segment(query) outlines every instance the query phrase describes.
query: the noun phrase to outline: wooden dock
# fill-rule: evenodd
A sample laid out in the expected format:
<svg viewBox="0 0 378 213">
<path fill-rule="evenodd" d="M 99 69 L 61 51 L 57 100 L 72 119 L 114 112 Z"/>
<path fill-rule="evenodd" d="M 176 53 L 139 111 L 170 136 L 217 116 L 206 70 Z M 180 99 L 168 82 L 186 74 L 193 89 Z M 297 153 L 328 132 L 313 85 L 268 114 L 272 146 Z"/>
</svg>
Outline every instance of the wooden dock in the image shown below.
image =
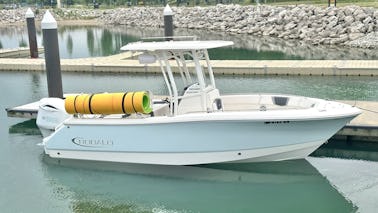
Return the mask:
<svg viewBox="0 0 378 213">
<path fill-rule="evenodd" d="M 212 60 L 213 71 L 217 74 L 245 74 L 268 75 L 317 75 L 370 76 L 378 76 L 378 60 Z M 135 56 L 133 59 L 128 51 L 120 54 L 105 57 L 70 59 L 61 59 L 61 70 L 68 72 L 120 72 L 143 73 L 150 72 L 155 73 L 160 72 L 160 67 L 157 63 L 146 66 L 139 63 Z M 0 71 L 45 71 L 45 63 L 44 59 L 11 58 L 0 58 Z M 177 72 L 175 63 L 172 63 L 173 70 Z"/>
</svg>

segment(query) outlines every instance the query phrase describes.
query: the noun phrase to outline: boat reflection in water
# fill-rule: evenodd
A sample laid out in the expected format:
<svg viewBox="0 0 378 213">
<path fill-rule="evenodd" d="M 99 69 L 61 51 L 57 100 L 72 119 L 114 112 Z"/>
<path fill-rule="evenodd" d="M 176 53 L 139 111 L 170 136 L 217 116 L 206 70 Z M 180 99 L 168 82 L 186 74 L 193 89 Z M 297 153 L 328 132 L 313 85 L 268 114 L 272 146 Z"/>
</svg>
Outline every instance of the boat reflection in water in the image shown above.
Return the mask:
<svg viewBox="0 0 378 213">
<path fill-rule="evenodd" d="M 31 135 L 41 135 L 41 133 L 37 126 L 36 125 L 36 120 L 34 119 L 28 119 L 30 120 L 26 120 L 19 123 L 17 123 L 9 127 L 8 132 L 10 134 L 14 134 Z"/>
<path fill-rule="evenodd" d="M 305 160 L 298 160 L 278 162 L 238 164 L 218 164 L 198 166 L 167 166 L 132 164 L 126 164 L 103 162 L 55 159 L 42 155 L 47 168 L 45 172 L 46 178 L 51 180 L 52 186 L 66 198 L 71 198 L 73 211 L 85 212 L 93 210 L 131 212 L 353 212 L 357 209 L 349 202 L 335 189 L 329 183 L 312 165 Z"/>
</svg>

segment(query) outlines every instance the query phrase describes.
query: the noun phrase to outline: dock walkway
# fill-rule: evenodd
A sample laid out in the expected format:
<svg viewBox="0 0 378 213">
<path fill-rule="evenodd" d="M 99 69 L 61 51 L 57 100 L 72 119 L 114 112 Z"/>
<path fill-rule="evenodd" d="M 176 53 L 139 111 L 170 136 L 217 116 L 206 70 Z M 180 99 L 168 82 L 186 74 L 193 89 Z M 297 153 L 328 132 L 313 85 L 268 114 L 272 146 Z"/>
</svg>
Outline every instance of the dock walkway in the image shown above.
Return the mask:
<svg viewBox="0 0 378 213">
<path fill-rule="evenodd" d="M 213 71 L 217 74 L 237 74 L 276 75 L 333 75 L 378 76 L 378 60 L 212 60 Z M 69 59 L 61 59 L 61 71 L 88 72 L 132 72 L 130 73 L 160 72 L 160 67 L 157 63 L 148 65 L 139 64 L 138 60 L 129 58 L 132 56 L 130 52 L 125 52 L 120 54 L 104 57 Z M 0 71 L 45 71 L 45 63 L 44 59 L 6 58 L 0 58 Z M 173 70 L 177 72 L 176 65 L 172 64 Z"/>
<path fill-rule="evenodd" d="M 19 47 L 21 48 L 9 49 L 0 49 L 0 58 L 22 58 L 29 57 L 30 55 L 30 50 L 29 48 Z M 38 51 L 40 54 L 43 53 L 44 49 L 42 48 L 38 48 Z"/>
</svg>

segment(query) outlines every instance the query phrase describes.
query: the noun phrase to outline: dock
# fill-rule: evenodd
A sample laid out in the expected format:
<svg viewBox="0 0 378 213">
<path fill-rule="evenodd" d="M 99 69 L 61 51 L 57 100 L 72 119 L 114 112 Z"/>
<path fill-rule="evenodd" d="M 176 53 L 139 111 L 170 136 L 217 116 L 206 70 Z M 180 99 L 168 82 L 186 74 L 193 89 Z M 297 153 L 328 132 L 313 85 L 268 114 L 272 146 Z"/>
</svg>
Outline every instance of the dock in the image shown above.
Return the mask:
<svg viewBox="0 0 378 213">
<path fill-rule="evenodd" d="M 0 49 L 0 58 L 26 58 L 30 56 L 30 52 L 29 48 L 25 48 L 19 47 L 21 48 L 9 49 Z M 42 48 L 38 48 L 39 55 L 40 54 L 44 52 L 44 49 Z"/>
<path fill-rule="evenodd" d="M 357 140 L 361 141 L 378 142 L 378 102 L 364 101 L 339 101 L 341 102 L 355 106 L 360 108 L 364 112 L 358 116 L 354 119 L 347 125 L 341 130 L 337 134 L 337 136 L 343 138 L 343 140 L 347 140 L 353 141 Z"/>
<path fill-rule="evenodd" d="M 226 74 L 257 75 L 318 75 L 341 76 L 378 76 L 378 60 L 212 60 L 213 70 L 215 74 Z M 61 70 L 64 72 L 115 72 L 120 73 L 124 72 L 137 73 L 160 73 L 160 67 L 157 63 L 151 64 L 147 66 L 138 62 L 137 57 L 129 52 L 125 52 L 115 55 L 104 57 L 69 59 L 61 59 Z M 45 62 L 43 58 L 34 59 L 22 58 L 0 58 L 0 71 L 45 71 Z M 177 65 L 172 62 L 172 67 L 173 71 L 178 72 Z"/>
<path fill-rule="evenodd" d="M 7 116 L 10 117 L 26 118 L 31 119 L 36 119 L 37 117 L 39 105 L 39 101 L 34 102 L 30 103 L 24 105 L 18 106 L 11 108 L 6 108 Z"/>
</svg>

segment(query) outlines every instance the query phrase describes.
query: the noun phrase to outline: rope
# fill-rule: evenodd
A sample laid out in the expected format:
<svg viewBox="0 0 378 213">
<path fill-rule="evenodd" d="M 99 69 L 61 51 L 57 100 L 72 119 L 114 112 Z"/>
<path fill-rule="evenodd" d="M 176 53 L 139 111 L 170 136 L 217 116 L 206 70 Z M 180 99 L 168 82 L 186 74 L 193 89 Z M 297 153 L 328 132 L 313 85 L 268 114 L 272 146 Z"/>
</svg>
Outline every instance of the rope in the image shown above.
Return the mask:
<svg viewBox="0 0 378 213">
<path fill-rule="evenodd" d="M 363 110 L 366 111 L 374 113 L 378 113 L 378 111 L 376 111 L 364 108 L 357 106 L 357 100 L 354 100 L 353 108 L 354 107 L 358 107 L 358 108 Z"/>
<path fill-rule="evenodd" d="M 368 111 L 374 113 L 378 113 L 378 111 L 370 110 L 365 108 L 359 107 L 357 107 L 363 110 Z"/>
</svg>

